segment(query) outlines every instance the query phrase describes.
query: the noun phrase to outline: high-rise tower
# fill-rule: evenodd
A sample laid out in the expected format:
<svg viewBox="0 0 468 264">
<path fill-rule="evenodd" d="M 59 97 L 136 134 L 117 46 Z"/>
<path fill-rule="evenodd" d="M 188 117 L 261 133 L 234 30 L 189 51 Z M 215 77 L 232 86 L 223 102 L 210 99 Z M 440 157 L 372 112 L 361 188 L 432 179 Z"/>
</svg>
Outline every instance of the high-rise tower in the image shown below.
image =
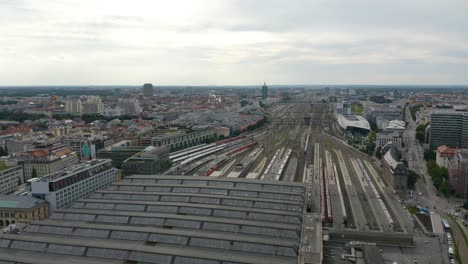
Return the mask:
<svg viewBox="0 0 468 264">
<path fill-rule="evenodd" d="M 143 96 L 153 96 L 153 85 L 151 83 L 147 83 L 143 85 Z"/>
<path fill-rule="evenodd" d="M 262 100 L 267 99 L 268 95 L 268 87 L 264 81 L 264 83 L 262 87 Z"/>
</svg>

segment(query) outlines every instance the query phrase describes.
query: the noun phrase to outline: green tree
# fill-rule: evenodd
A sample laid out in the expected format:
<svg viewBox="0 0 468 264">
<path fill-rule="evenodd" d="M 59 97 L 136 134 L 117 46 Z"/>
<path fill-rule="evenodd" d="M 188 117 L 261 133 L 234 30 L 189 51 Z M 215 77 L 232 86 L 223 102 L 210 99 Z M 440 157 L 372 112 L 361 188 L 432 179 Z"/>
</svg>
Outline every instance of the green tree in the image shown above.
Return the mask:
<svg viewBox="0 0 468 264">
<path fill-rule="evenodd" d="M 33 167 L 32 172 L 32 178 L 38 177 L 37 176 L 37 171 L 35 167 Z"/>
<path fill-rule="evenodd" d="M 422 125 L 418 125 L 416 129 L 416 139 L 422 144 L 426 142 L 426 129 L 429 124 L 420 124 Z"/>
<path fill-rule="evenodd" d="M 0 156 L 6 156 L 7 154 L 7 153 L 3 147 L 4 146 L 0 146 Z"/>
<path fill-rule="evenodd" d="M 435 161 L 436 159 L 436 152 L 435 152 L 432 150 L 428 149 L 424 151 L 424 159 L 428 161 L 431 160 L 431 161 Z"/>
<path fill-rule="evenodd" d="M 369 155 L 373 155 L 375 150 L 376 145 L 375 142 L 376 134 L 375 130 L 373 130 L 369 133 L 368 137 L 368 141 L 366 147 L 366 153 Z"/>
<path fill-rule="evenodd" d="M 468 201 L 466 201 L 465 203 L 464 201 L 463 208 L 467 210 L 468 210 Z"/>
<path fill-rule="evenodd" d="M 381 147 L 378 147 L 376 150 L 375 155 L 378 159 L 381 159 Z"/>
<path fill-rule="evenodd" d="M 426 163 L 426 166 L 429 174 L 431 174 L 431 172 L 434 168 L 438 167 L 436 163 L 434 162 L 436 161 L 430 160 Z"/>
<path fill-rule="evenodd" d="M 173 164 L 172 161 L 168 160 L 166 161 L 165 161 L 160 164 L 161 170 L 162 171 L 164 171 L 172 167 Z"/>
<path fill-rule="evenodd" d="M 364 111 L 364 106 L 363 108 L 362 104 L 358 103 L 352 103 L 351 106 L 351 111 L 356 114 L 362 114 Z"/>
<path fill-rule="evenodd" d="M 445 195 L 446 196 L 450 195 L 451 189 L 449 182 L 446 180 L 442 180 L 444 181 L 440 184 L 439 189 L 439 191 Z"/>
<path fill-rule="evenodd" d="M 379 132 L 377 131 L 379 130 L 377 124 L 374 122 L 369 122 L 371 130 L 375 132 Z"/>
<path fill-rule="evenodd" d="M 426 163 L 428 172 L 432 179 L 433 183 L 436 188 L 439 188 L 441 184 L 442 184 L 444 180 L 448 179 L 448 171 L 446 168 L 440 167 L 432 160 L 431 160 Z"/>
<path fill-rule="evenodd" d="M 36 127 L 37 129 L 42 130 L 46 130 L 48 129 L 48 125 L 45 123 L 41 123 L 43 122 L 39 123 L 36 125 Z"/>
<path fill-rule="evenodd" d="M 415 186 L 416 182 L 419 177 L 417 173 L 411 170 L 410 169 L 407 179 L 407 183 L 408 189 L 412 189 L 413 190 Z"/>
</svg>

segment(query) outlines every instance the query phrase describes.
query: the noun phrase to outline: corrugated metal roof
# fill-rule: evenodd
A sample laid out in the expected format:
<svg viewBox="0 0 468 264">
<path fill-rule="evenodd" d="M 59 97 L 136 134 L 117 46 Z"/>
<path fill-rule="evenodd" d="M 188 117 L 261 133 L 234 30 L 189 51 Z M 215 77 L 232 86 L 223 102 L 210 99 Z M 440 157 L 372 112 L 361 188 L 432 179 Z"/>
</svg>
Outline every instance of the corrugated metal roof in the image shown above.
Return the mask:
<svg viewBox="0 0 468 264">
<path fill-rule="evenodd" d="M 150 263 L 214 263 L 218 264 L 235 263 L 259 263 L 280 264 L 297 263 L 304 204 L 304 185 L 299 183 L 242 179 L 212 179 L 205 177 L 167 176 L 131 176 L 105 190 L 98 191 L 88 198 L 79 200 L 72 208 L 58 210 L 48 220 L 32 223 L 19 235 L 0 234 L 0 244 L 4 244 L 8 250 L 20 249 L 26 251 L 41 252 L 41 259 L 60 258 L 60 254 L 77 257 L 110 260 L 120 263 L 127 261 L 140 261 Z"/>
</svg>

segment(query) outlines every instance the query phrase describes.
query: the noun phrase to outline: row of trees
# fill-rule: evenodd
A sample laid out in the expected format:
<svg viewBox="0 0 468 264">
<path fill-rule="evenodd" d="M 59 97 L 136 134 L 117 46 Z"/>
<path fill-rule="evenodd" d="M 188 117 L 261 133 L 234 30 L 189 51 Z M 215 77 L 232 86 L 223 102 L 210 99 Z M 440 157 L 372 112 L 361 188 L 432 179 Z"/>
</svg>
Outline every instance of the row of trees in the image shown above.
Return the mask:
<svg viewBox="0 0 468 264">
<path fill-rule="evenodd" d="M 11 111 L 3 110 L 4 111 L 0 111 L 0 120 L 12 120 L 20 122 L 24 122 L 26 120 L 35 120 L 43 118 L 47 117 L 46 116 L 42 114 L 36 114 L 20 113 Z"/>
<path fill-rule="evenodd" d="M 450 185 L 448 181 L 448 172 L 447 168 L 441 167 L 436 164 L 434 160 L 431 160 L 427 161 L 427 170 L 432 179 L 434 186 L 442 193 L 447 196 L 451 194 L 453 192 Z"/>
<path fill-rule="evenodd" d="M 416 139 L 422 144 L 424 144 L 426 141 L 426 129 L 429 124 L 421 124 L 416 127 Z"/>
<path fill-rule="evenodd" d="M 410 113 L 413 120 L 416 121 L 416 112 L 417 112 L 425 105 L 419 104 L 415 105 L 410 106 Z"/>
<path fill-rule="evenodd" d="M 369 155 L 373 155 L 376 147 L 375 141 L 376 139 L 376 132 L 377 131 L 373 130 L 369 133 L 368 137 L 368 141 L 366 147 L 366 153 Z"/>
<path fill-rule="evenodd" d="M 367 138 L 367 142 L 364 150 L 363 151 L 369 155 L 371 156 L 375 153 L 375 154 L 380 160 L 380 149 L 377 149 L 377 152 L 374 151 L 376 151 L 376 145 L 375 143 L 377 131 L 378 133 L 379 131 L 377 124 L 373 122 L 369 122 L 371 131 L 369 133 Z"/>
<path fill-rule="evenodd" d="M 5 101 L 0 101 L 0 105 L 13 105 L 18 103 L 18 101 L 14 100 L 7 100 Z"/>
<path fill-rule="evenodd" d="M 100 114 L 84 114 L 80 116 L 69 114 L 55 114 L 57 115 L 53 115 L 53 118 L 60 120 L 66 119 L 70 119 L 74 120 L 76 119 L 80 119 L 86 122 L 86 123 L 90 123 L 97 120 L 103 120 L 110 121 L 116 118 L 123 120 L 133 119 L 138 118 L 138 116 L 128 115 L 121 116 L 117 117 L 107 117 Z"/>
<path fill-rule="evenodd" d="M 402 109 L 402 113 L 403 121 L 407 121 L 406 118 L 406 112 L 408 104 L 407 102 L 403 107 Z"/>
</svg>

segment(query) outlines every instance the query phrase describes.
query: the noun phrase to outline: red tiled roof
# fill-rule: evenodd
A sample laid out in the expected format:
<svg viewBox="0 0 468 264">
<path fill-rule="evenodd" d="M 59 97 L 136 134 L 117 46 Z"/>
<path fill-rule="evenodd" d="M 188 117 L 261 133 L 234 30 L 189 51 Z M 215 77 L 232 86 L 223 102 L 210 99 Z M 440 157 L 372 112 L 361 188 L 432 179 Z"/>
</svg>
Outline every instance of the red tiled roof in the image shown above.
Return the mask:
<svg viewBox="0 0 468 264">
<path fill-rule="evenodd" d="M 36 157 L 40 157 L 47 156 L 47 153 L 43 150 L 37 150 L 31 153 L 32 155 L 32 156 Z"/>
<path fill-rule="evenodd" d="M 0 135 L 6 135 L 16 133 L 22 134 L 26 134 L 26 135 L 30 133 L 31 132 L 31 128 L 28 126 L 14 127 L 16 126 L 9 126 L 8 128 L 2 131 L 0 131 Z"/>
<path fill-rule="evenodd" d="M 452 148 L 445 145 L 444 145 L 437 147 L 437 152 L 441 153 L 442 154 L 454 156 L 456 154 L 457 150 L 456 148 Z"/>
</svg>

